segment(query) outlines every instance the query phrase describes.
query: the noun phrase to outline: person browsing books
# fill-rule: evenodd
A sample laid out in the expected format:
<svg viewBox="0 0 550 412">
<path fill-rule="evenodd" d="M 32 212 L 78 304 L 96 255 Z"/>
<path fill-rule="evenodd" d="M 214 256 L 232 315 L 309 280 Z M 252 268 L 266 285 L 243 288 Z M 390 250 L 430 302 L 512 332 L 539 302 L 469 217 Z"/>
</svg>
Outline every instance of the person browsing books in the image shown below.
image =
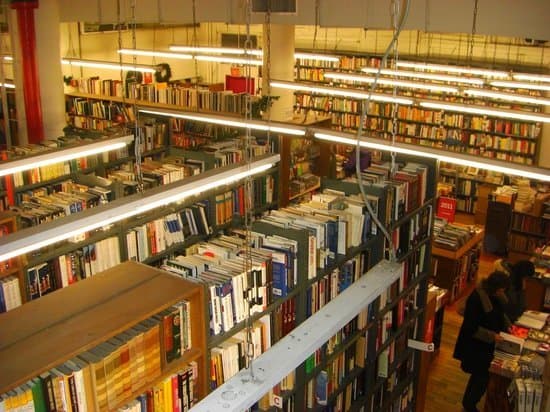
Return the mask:
<svg viewBox="0 0 550 412">
<path fill-rule="evenodd" d="M 477 405 L 486 390 L 489 377 L 489 368 L 494 355 L 495 342 L 501 339 L 499 332 L 508 330 L 510 323 L 505 313 L 504 306 L 505 292 L 510 284 L 510 277 L 506 273 L 499 271 L 494 271 L 486 279 L 482 280 L 476 288 L 467 298 L 465 307 L 463 320 L 454 349 L 453 357 L 461 361 L 461 369 L 470 375 L 463 397 L 462 402 L 465 411 L 470 412 L 478 411 Z"/>
</svg>

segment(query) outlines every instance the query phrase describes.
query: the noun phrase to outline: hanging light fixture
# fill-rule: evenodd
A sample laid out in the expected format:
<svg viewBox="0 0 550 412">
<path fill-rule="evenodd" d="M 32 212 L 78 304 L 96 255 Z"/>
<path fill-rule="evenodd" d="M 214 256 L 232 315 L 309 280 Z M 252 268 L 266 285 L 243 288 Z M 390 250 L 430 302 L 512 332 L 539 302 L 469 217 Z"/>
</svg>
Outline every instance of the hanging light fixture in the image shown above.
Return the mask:
<svg viewBox="0 0 550 412">
<path fill-rule="evenodd" d="M 510 93 L 505 93 L 482 89 L 465 89 L 463 93 L 472 96 L 486 97 L 496 99 L 514 102 L 537 105 L 550 105 L 550 100 L 527 95 L 516 94 Z"/>
<path fill-rule="evenodd" d="M 150 66 L 144 65 L 135 65 L 130 63 L 126 64 L 122 64 L 118 63 L 92 60 L 79 59 L 65 58 L 61 60 L 62 64 L 76 66 L 94 68 L 107 69 L 111 69 L 127 71 L 137 71 L 147 73 L 155 73 L 156 69 Z"/>
<path fill-rule="evenodd" d="M 550 84 L 541 84 L 525 82 L 515 81 L 490 81 L 490 85 L 495 87 L 499 87 L 515 89 L 524 89 L 531 90 L 546 91 L 550 91 Z"/>
<path fill-rule="evenodd" d="M 400 60 L 395 63 L 396 67 L 410 68 L 412 69 L 451 73 L 472 75 L 495 78 L 502 78 L 504 79 L 509 77 L 509 73 L 505 71 L 494 70 L 459 66 L 413 62 Z"/>
<path fill-rule="evenodd" d="M 459 93 L 458 87 L 435 84 L 400 80 L 385 78 L 378 78 L 377 80 L 373 77 L 365 75 L 358 75 L 336 72 L 326 72 L 322 75 L 326 78 L 339 80 L 352 81 L 371 84 L 375 82 L 381 85 L 394 86 L 404 88 L 427 90 L 438 92 L 453 93 Z"/>
<path fill-rule="evenodd" d="M 542 75 L 523 73 L 515 73 L 517 74 L 512 74 L 512 76 L 515 80 L 522 81 L 547 82 L 546 83 L 550 82 L 550 76 L 548 75 Z"/>
<path fill-rule="evenodd" d="M 189 54 L 177 53 L 157 51 L 150 50 L 136 49 L 119 49 L 117 53 L 124 55 L 140 56 L 153 57 L 160 57 L 178 59 L 182 59 L 184 60 L 193 58 L 193 56 Z"/>
<path fill-rule="evenodd" d="M 453 76 L 440 74 L 419 72 L 402 70 L 382 69 L 380 71 L 382 75 L 391 76 L 404 77 L 433 80 L 448 82 L 453 83 L 462 83 L 474 85 L 483 85 L 485 80 L 478 78 L 465 77 L 457 76 Z M 379 70 L 376 68 L 365 67 L 360 70 L 367 73 L 376 74 Z"/>
<path fill-rule="evenodd" d="M 272 87 L 315 93 L 344 97 L 359 99 L 367 99 L 370 93 L 370 99 L 374 101 L 398 103 L 404 105 L 413 105 L 413 100 L 409 98 L 389 95 L 390 94 L 375 93 L 371 93 L 357 89 L 338 88 L 325 86 L 316 86 L 309 84 L 278 80 L 274 80 L 269 83 Z"/>
</svg>

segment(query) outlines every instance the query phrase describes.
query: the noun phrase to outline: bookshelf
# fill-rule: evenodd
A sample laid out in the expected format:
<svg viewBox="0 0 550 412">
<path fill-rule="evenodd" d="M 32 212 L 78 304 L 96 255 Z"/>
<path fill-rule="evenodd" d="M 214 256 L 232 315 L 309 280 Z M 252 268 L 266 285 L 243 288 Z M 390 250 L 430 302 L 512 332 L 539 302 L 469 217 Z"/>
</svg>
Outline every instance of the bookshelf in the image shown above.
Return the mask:
<svg viewBox="0 0 550 412">
<path fill-rule="evenodd" d="M 6 261 L 0 262 L 0 312 L 6 312 L 20 306 L 25 300 L 25 284 L 23 275 L 24 259 L 21 257 L 14 257 Z M 13 213 L 8 211 L 4 211 L 0 213 L 0 237 L 8 235 L 17 231 L 18 227 L 17 220 L 17 216 Z"/>
<path fill-rule="evenodd" d="M 461 296 L 468 286 L 474 284 L 476 280 L 482 243 L 484 239 L 485 233 L 483 229 L 476 227 L 474 232 L 469 239 L 455 249 L 451 249 L 432 245 L 432 254 L 436 262 L 436 270 L 434 274 L 434 284 L 449 291 L 449 302 L 453 302 Z"/>
<path fill-rule="evenodd" d="M 165 328 L 161 317 L 161 322 L 153 322 L 157 331 L 156 343 L 153 335 L 150 350 L 153 358 L 146 361 L 156 363 L 161 367 L 121 397 L 109 398 L 108 409 L 112 410 L 124 405 L 191 362 L 196 362 L 199 374 L 196 380 L 196 397 L 201 398 L 206 394 L 204 297 L 202 287 L 157 269 L 134 262 L 125 262 L 73 287 L 64 289 L 37 301 L 31 302 L 6 314 L 0 320 L 1 327 L 5 332 L 0 340 L 0 358 L 4 367 L 0 383 L 0 393 L 9 395 L 30 380 L 80 355 L 82 359 L 87 359 L 83 354 L 137 325 L 142 324 L 173 305 L 183 301 L 190 302 L 190 333 L 193 348 L 183 352 L 181 356 L 169 363 L 162 361 L 168 348 L 160 337 L 169 331 Z M 96 380 L 91 394 L 95 394 L 100 385 Z M 127 369 L 130 376 L 138 371 Z M 21 353 L 25 354 L 25 361 L 21 362 Z M 129 364 L 134 361 L 130 352 Z M 113 377 L 106 375 L 107 382 Z M 103 400 L 96 398 L 100 405 Z M 115 367 L 114 374 L 119 373 Z"/>
<path fill-rule="evenodd" d="M 541 127 L 540 123 L 503 119 L 487 116 L 462 114 L 457 112 L 422 108 L 414 105 L 399 107 L 396 141 L 440 148 L 523 164 L 536 164 Z M 334 97 L 306 92 L 296 92 L 296 112 L 301 113 L 311 111 L 331 116 L 333 128 L 346 131 L 354 131 L 358 130 L 361 113 L 361 100 L 342 97 Z M 324 78 L 324 71 L 337 71 L 345 73 L 360 73 L 360 68 L 365 66 L 378 67 L 381 59 L 376 56 L 369 57 L 357 56 L 352 53 L 341 52 L 340 62 L 332 63 L 297 59 L 296 68 L 296 80 L 335 85 L 345 87 L 353 87 L 352 82 Z M 367 122 L 364 126 L 365 131 L 379 138 L 390 139 L 393 127 L 392 103 L 370 103 Z M 423 93 L 405 91 L 399 94 L 409 97 L 428 98 L 441 101 L 510 108 L 510 104 L 490 98 L 473 98 L 465 96 L 433 92 Z M 522 110 L 540 112 L 541 108 L 533 105 L 521 105 Z"/>
</svg>

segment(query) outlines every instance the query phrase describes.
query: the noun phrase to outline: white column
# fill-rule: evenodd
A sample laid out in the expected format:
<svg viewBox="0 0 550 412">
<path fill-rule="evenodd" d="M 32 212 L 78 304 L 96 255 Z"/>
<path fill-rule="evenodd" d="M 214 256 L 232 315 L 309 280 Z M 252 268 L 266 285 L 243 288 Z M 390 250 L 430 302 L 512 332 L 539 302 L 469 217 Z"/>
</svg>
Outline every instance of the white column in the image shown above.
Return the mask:
<svg viewBox="0 0 550 412">
<path fill-rule="evenodd" d="M 269 90 L 266 69 L 269 63 L 269 74 L 270 79 L 294 81 L 294 68 L 295 30 L 294 25 L 271 24 L 269 29 L 264 23 L 263 38 L 264 61 L 262 75 L 262 91 L 263 95 L 267 95 Z M 270 120 L 286 121 L 290 120 L 293 115 L 294 96 L 292 90 L 280 89 L 273 89 L 270 94 L 273 96 L 279 96 L 278 100 L 274 100 L 270 110 Z M 269 48 L 270 53 L 266 53 Z M 269 55 L 269 62 L 267 60 Z"/>
<path fill-rule="evenodd" d="M 11 135 L 11 143 L 15 145 L 24 145 L 28 143 L 27 126 L 26 122 L 25 105 L 23 90 L 24 84 L 22 70 L 22 54 L 20 45 L 16 11 L 12 9 L 8 9 L 9 20 L 10 40 L 12 49 L 13 61 L 13 70 L 15 90 L 15 104 L 17 124 L 17 133 Z"/>
<path fill-rule="evenodd" d="M 38 70 L 40 88 L 44 134 L 45 139 L 51 139 L 63 135 L 63 129 L 66 124 L 63 79 L 61 66 L 60 43 L 60 12 L 58 0 L 40 1 L 39 6 L 35 11 L 35 22 Z"/>
</svg>

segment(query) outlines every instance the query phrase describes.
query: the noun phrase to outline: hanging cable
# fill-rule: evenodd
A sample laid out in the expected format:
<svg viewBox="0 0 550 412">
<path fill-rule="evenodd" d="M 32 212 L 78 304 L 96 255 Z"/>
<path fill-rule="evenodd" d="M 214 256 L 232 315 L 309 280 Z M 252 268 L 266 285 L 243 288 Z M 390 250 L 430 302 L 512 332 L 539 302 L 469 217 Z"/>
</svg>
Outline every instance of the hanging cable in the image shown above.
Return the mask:
<svg viewBox="0 0 550 412">
<path fill-rule="evenodd" d="M 191 42 L 193 47 L 198 47 L 197 25 L 196 16 L 196 0 L 192 0 L 192 23 L 193 25 L 192 38 Z M 198 80 L 199 76 L 198 71 L 198 63 L 197 59 L 193 59 L 194 61 L 195 86 L 195 89 L 198 89 Z M 198 111 L 198 104 L 197 102 L 196 110 Z"/>
<path fill-rule="evenodd" d="M 269 3 L 265 17 L 264 22 L 266 29 L 266 50 L 264 50 L 264 56 L 263 75 L 267 79 L 262 83 L 267 86 L 267 90 L 263 91 L 262 90 L 262 94 L 267 96 L 266 111 L 267 109 L 267 121 L 269 125 L 271 118 L 271 106 L 272 102 L 271 87 L 271 22 L 271 8 Z M 271 152 L 272 145 L 271 140 L 271 133 L 268 127 L 267 136 L 267 146 Z"/>
<path fill-rule="evenodd" d="M 252 269 L 252 253 L 251 222 L 252 218 L 251 213 L 252 205 L 252 176 L 247 176 L 244 182 L 244 196 L 245 200 L 244 209 L 245 241 L 245 255 L 243 261 L 244 266 L 243 271 L 248 275 Z M 246 344 L 245 351 L 246 367 L 249 368 L 251 381 L 256 379 L 253 363 L 254 355 L 254 347 L 252 337 L 251 310 L 253 303 L 251 291 L 247 291 L 247 310 L 245 322 L 246 324 Z M 250 121 L 252 116 L 252 103 L 250 86 L 251 84 L 251 65 L 245 65 L 245 121 Z M 251 37 L 250 33 L 251 17 L 251 0 L 246 0 L 246 37 L 244 45 L 245 56 L 249 56 L 249 50 L 251 50 Z M 244 146 L 245 160 L 248 168 L 250 168 L 252 155 L 251 150 L 251 128 L 245 128 L 245 137 Z M 268 10 L 270 6 L 268 3 Z"/>
<path fill-rule="evenodd" d="M 474 7 L 473 11 L 472 28 L 470 37 L 470 41 L 468 55 L 468 64 L 471 65 L 473 57 L 474 46 L 476 31 L 477 22 L 478 8 L 478 0 L 474 0 Z"/>
<path fill-rule="evenodd" d="M 405 6 L 402 13 L 398 19 L 398 23 L 394 32 L 393 36 L 382 57 L 381 63 L 375 75 L 374 81 L 371 84 L 368 98 L 362 101 L 360 122 L 356 137 L 356 173 L 358 184 L 363 201 L 374 222 L 379 228 L 388 241 L 390 253 L 390 260 L 394 261 L 396 257 L 395 247 L 391 235 L 375 214 L 367 198 L 362 178 L 360 156 L 360 143 L 363 132 L 363 126 L 368 119 L 368 111 L 372 94 L 376 88 L 381 72 L 382 68 L 386 66 L 386 61 L 396 42 L 403 28 L 409 13 L 410 5 L 410 0 L 405 0 Z M 394 2 L 399 0 L 393 0 Z"/>
</svg>

